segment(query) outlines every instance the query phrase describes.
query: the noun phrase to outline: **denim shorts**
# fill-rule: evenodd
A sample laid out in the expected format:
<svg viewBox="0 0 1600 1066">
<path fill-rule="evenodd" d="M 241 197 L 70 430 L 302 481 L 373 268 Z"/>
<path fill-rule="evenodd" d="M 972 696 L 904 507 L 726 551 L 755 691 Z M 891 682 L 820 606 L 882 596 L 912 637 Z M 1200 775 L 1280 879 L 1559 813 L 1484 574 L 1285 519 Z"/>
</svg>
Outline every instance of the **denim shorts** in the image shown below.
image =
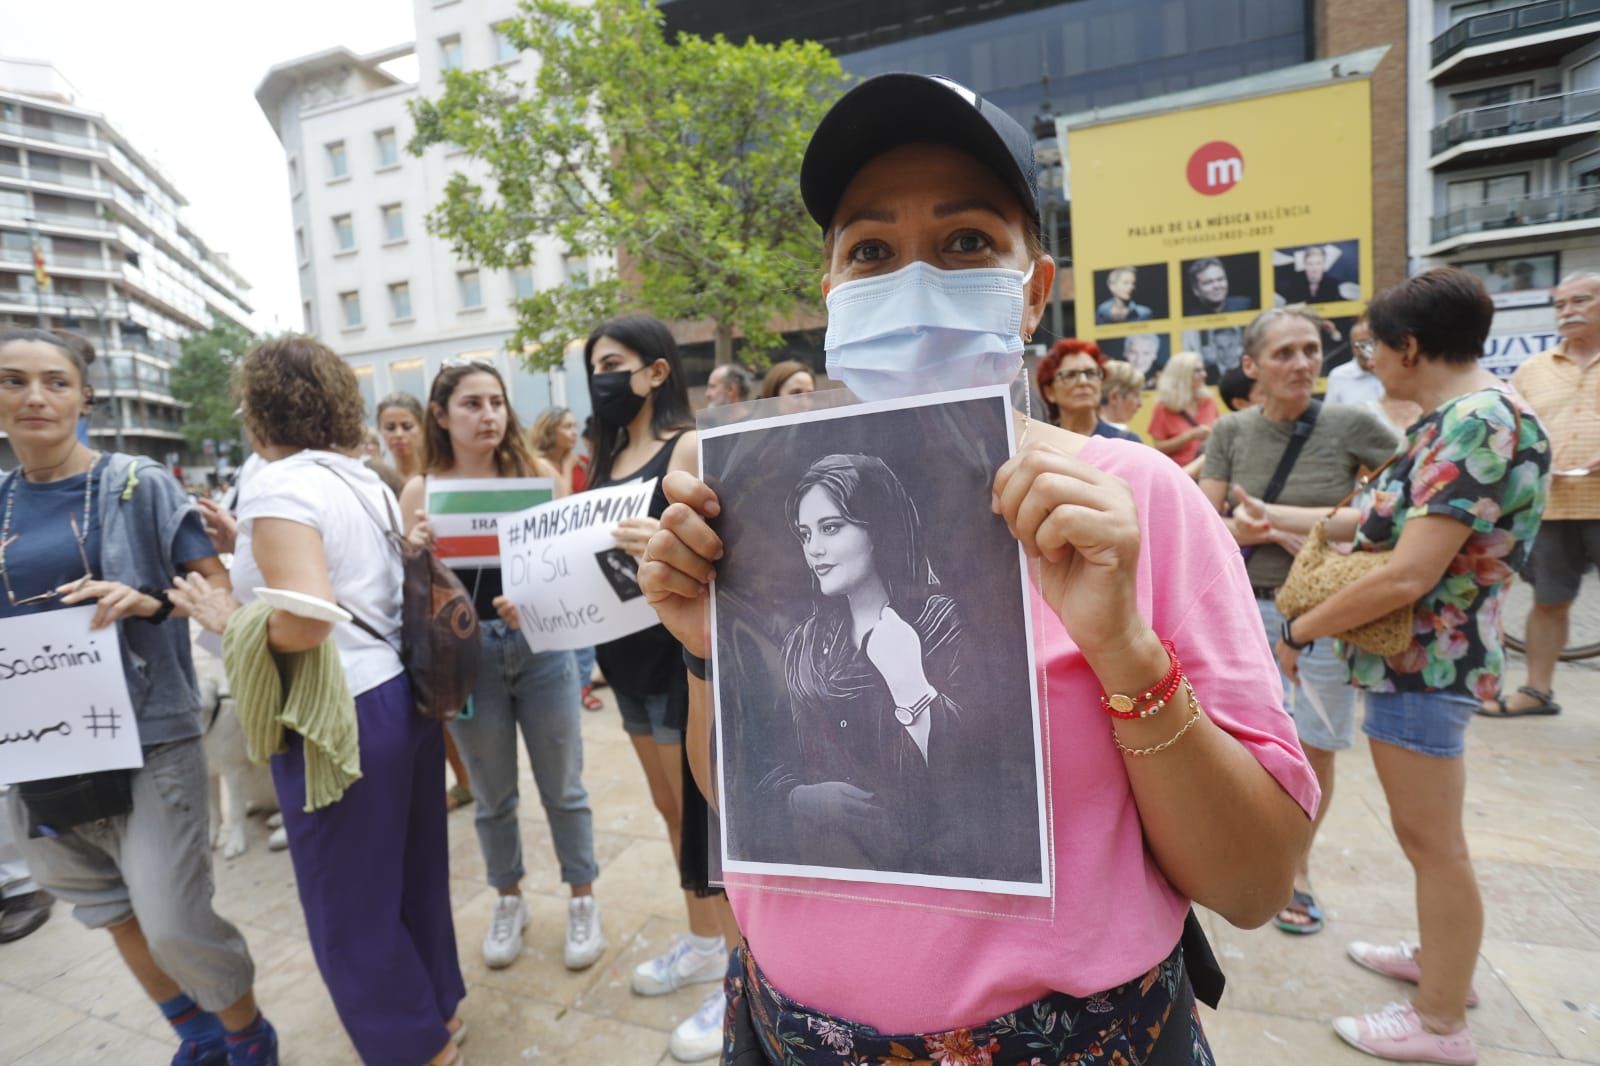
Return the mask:
<svg viewBox="0 0 1600 1066">
<path fill-rule="evenodd" d="M 672 694 L 652 693 L 647 695 L 625 692 L 612 686 L 621 716 L 624 729 L 629 736 L 650 737 L 659 745 L 684 744 L 684 726 L 674 713 Z"/>
<path fill-rule="evenodd" d="M 1465 731 L 1479 704 L 1476 699 L 1459 693 L 1443 691 L 1428 692 L 1366 693 L 1366 712 L 1362 730 L 1368 738 L 1425 755 L 1449 758 L 1461 757 L 1463 753 Z"/>
</svg>

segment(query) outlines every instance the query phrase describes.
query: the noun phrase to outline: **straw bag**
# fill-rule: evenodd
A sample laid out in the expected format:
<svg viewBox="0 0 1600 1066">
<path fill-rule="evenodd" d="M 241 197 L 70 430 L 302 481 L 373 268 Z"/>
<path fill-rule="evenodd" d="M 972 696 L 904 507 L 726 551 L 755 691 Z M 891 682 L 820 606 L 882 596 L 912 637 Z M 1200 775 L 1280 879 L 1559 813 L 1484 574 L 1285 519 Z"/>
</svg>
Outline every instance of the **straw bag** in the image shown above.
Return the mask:
<svg viewBox="0 0 1600 1066">
<path fill-rule="evenodd" d="M 1298 617 L 1387 562 L 1392 552 L 1354 551 L 1347 554 L 1336 549 L 1326 540 L 1326 518 L 1311 529 L 1275 599 L 1277 607 L 1284 616 L 1291 619 Z M 1414 603 L 1408 603 L 1382 617 L 1337 634 L 1338 639 L 1369 653 L 1387 657 L 1399 654 L 1410 646 L 1414 633 Z M 1392 464 L 1397 456 L 1389 460 L 1369 477 L 1362 480 L 1350 494 L 1330 511 L 1329 518 Z"/>
</svg>

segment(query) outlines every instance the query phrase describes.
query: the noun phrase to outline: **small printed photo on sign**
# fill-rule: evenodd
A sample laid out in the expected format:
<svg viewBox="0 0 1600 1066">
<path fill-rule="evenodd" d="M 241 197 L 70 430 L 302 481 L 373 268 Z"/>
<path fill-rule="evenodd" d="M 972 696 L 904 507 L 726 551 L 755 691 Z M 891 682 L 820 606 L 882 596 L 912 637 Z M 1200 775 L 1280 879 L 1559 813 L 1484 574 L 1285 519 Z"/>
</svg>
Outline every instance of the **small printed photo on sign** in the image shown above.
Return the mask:
<svg viewBox="0 0 1600 1066">
<path fill-rule="evenodd" d="M 1351 334 L 1355 324 L 1359 319 L 1358 315 L 1334 318 L 1324 318 L 1321 325 L 1323 352 L 1323 359 L 1319 374 L 1325 377 L 1331 370 L 1350 361 L 1353 357 Z"/>
<path fill-rule="evenodd" d="M 1251 252 L 1217 257 L 1205 257 L 1182 261 L 1183 315 L 1190 317 L 1256 310 L 1261 306 L 1260 263 L 1258 253 Z"/>
<path fill-rule="evenodd" d="M 1479 278 L 1484 284 L 1497 308 L 1544 306 L 1551 302 L 1554 288 L 1560 279 L 1559 257 L 1555 252 L 1464 262 L 1455 265 Z"/>
<path fill-rule="evenodd" d="M 1095 320 L 1096 325 L 1110 325 L 1134 322 L 1167 319 L 1170 314 L 1168 298 L 1168 267 L 1166 262 L 1136 266 L 1130 265 L 1094 271 L 1094 287 L 1096 295 Z"/>
<path fill-rule="evenodd" d="M 642 590 L 638 583 L 638 562 L 622 548 L 613 548 L 596 553 L 594 557 L 598 567 L 620 602 L 626 602 L 642 595 Z"/>
<path fill-rule="evenodd" d="M 723 504 L 716 528 L 724 544 L 713 595 L 713 653 L 723 868 L 730 874 L 762 874 L 1041 896 L 1049 892 L 1042 757 L 1027 578 L 1017 542 L 989 507 L 994 473 L 1011 453 L 1014 428 L 1005 388 L 994 388 L 765 418 L 701 431 L 701 470 Z"/>
<path fill-rule="evenodd" d="M 1211 329 L 1185 331 L 1181 336 L 1182 349 L 1199 353 L 1206 371 L 1208 384 L 1216 384 L 1227 371 L 1241 364 L 1244 349 L 1243 342 L 1244 327 L 1229 326 Z"/>
<path fill-rule="evenodd" d="M 1160 372 L 1167 363 L 1170 353 L 1169 335 L 1162 333 L 1146 333 L 1117 338 L 1100 339 L 1095 342 L 1106 357 L 1128 362 L 1142 373 L 1147 386 L 1153 387 Z"/>
<path fill-rule="evenodd" d="M 1359 245 L 1355 239 L 1275 249 L 1272 256 L 1274 271 L 1276 305 L 1306 305 L 1358 301 L 1362 298 Z"/>
</svg>

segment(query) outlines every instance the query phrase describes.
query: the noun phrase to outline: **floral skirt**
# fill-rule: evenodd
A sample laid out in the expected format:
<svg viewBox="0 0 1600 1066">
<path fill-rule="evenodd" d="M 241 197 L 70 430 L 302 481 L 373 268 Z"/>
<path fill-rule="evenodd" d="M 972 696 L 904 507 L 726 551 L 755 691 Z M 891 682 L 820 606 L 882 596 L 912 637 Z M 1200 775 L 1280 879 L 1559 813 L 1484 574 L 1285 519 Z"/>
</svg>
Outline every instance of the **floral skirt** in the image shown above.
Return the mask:
<svg viewBox="0 0 1600 1066">
<path fill-rule="evenodd" d="M 886 1036 L 871 1028 L 809 1010 L 782 995 L 765 980 L 746 947 L 733 952 L 725 984 L 728 1006 L 722 1062 L 734 1066 L 836 1066 L 863 1063 L 879 1066 L 1214 1066 L 1214 1059 L 1202 1029 L 1181 946 L 1139 979 L 1086 998 L 1056 993 L 979 1026 L 939 1033 Z"/>
</svg>

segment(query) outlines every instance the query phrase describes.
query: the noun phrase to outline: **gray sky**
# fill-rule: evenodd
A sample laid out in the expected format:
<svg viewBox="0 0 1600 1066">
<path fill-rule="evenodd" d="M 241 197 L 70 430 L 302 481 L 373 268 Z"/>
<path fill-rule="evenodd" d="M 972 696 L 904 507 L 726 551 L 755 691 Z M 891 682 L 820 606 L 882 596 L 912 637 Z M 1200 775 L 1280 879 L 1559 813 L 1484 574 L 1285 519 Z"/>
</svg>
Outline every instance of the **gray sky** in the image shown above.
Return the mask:
<svg viewBox="0 0 1600 1066">
<path fill-rule="evenodd" d="M 281 0 L 246 5 L 229 0 L 73 0 L 52 4 L 7 0 L 0 15 L 0 51 L 9 57 L 49 60 L 78 89 L 82 105 L 102 112 L 168 175 L 188 200 L 187 219 L 211 248 L 227 253 L 251 285 L 258 329 L 298 328 L 301 320 L 284 154 L 252 93 L 272 64 L 337 45 L 364 52 L 413 39 L 412 4 L 406 0 Z"/>
</svg>

